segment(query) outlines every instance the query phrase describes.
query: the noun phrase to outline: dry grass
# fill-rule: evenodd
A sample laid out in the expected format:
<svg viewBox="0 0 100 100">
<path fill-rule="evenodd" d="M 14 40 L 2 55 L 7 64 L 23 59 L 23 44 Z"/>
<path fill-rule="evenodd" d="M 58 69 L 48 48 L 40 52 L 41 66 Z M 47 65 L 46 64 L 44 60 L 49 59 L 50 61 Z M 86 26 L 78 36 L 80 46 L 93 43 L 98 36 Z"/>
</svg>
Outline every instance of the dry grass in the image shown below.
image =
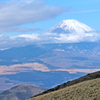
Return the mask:
<svg viewBox="0 0 100 100">
<path fill-rule="evenodd" d="M 98 79 L 95 79 L 87 81 L 82 82 L 71 86 L 67 87 L 63 89 L 61 89 L 57 91 L 49 93 L 39 96 L 28 99 L 29 100 L 100 100 L 100 78 L 96 78 Z"/>
</svg>

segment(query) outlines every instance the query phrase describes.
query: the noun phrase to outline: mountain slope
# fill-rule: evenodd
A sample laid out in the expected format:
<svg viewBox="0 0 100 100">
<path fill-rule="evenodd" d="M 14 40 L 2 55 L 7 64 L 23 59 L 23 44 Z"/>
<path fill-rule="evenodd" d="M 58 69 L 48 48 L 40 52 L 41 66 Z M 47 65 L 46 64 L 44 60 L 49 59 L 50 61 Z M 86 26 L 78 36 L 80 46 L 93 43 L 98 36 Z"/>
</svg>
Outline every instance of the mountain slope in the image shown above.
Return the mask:
<svg viewBox="0 0 100 100">
<path fill-rule="evenodd" d="M 0 100 L 25 100 L 32 96 L 42 92 L 45 90 L 40 88 L 39 88 L 29 85 L 24 85 L 26 84 L 23 85 L 19 85 L 12 88 L 1 93 L 0 94 Z"/>
<path fill-rule="evenodd" d="M 89 81 L 85 81 L 74 85 L 69 87 L 67 87 L 63 89 L 56 91 L 46 94 L 36 97 L 34 97 L 27 100 L 100 100 L 100 78 L 96 79 L 94 79 Z"/>
<path fill-rule="evenodd" d="M 48 90 L 37 95 L 36 96 L 42 95 L 48 93 L 59 90 L 60 89 L 73 85 L 81 82 L 94 79 L 99 78 L 100 78 L 100 71 L 99 71 L 97 72 L 96 72 L 89 74 L 86 75 L 77 79 L 70 81 L 69 81 L 66 83 L 59 85 L 56 87 Z"/>
</svg>

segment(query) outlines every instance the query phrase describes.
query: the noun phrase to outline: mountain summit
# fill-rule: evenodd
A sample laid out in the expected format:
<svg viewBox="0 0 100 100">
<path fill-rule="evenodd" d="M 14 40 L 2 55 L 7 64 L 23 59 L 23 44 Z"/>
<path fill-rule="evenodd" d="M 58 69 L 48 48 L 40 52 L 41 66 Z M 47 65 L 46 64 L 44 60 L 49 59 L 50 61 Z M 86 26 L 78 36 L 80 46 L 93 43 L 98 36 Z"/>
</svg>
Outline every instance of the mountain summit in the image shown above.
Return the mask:
<svg viewBox="0 0 100 100">
<path fill-rule="evenodd" d="M 46 90 L 41 88 L 35 87 L 30 85 L 22 84 L 23 85 L 18 85 L 14 87 L 12 87 L 12 88 L 1 93 L 0 94 L 0 100 L 25 100 L 34 95 L 36 95 Z"/>
<path fill-rule="evenodd" d="M 45 32 L 44 34 L 48 35 L 52 41 L 56 42 L 55 41 L 57 42 L 55 43 L 68 43 L 83 42 L 92 42 L 99 41 L 100 37 L 100 33 L 95 30 L 91 28 L 85 24 L 73 19 L 68 19 L 70 20 L 64 20 L 54 26 Z"/>
<path fill-rule="evenodd" d="M 58 34 L 63 33 L 77 33 L 75 32 L 80 33 L 78 32 L 82 33 L 85 32 L 86 33 L 95 31 L 95 30 L 84 24 L 78 21 L 73 19 L 68 19 L 70 20 L 64 20 L 57 24 L 53 27 L 48 30 L 47 32 L 50 33 L 60 33 Z"/>
</svg>

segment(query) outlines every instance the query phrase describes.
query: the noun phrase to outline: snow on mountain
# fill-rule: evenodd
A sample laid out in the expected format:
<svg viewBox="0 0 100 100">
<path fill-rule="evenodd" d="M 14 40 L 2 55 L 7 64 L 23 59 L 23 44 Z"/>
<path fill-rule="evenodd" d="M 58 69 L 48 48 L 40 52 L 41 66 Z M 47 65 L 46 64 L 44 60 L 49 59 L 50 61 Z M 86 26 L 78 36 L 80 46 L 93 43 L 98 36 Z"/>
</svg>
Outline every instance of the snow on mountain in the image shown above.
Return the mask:
<svg viewBox="0 0 100 100">
<path fill-rule="evenodd" d="M 64 20 L 59 23 L 53 27 L 51 28 L 47 31 L 45 32 L 52 33 L 73 33 L 78 32 L 76 33 L 82 32 L 80 33 L 87 32 L 94 32 L 95 30 L 84 24 L 78 21 L 73 19 L 68 19 L 70 20 Z"/>
<path fill-rule="evenodd" d="M 100 38 L 100 34 L 96 31 L 88 26 L 78 21 L 73 19 L 68 19 L 70 20 L 64 20 L 57 24 L 56 25 L 45 32 L 44 35 L 47 35 L 53 39 L 52 41 L 55 40 L 57 42 L 63 43 L 67 43 L 82 42 L 87 41 L 91 42 L 98 41 Z"/>
</svg>

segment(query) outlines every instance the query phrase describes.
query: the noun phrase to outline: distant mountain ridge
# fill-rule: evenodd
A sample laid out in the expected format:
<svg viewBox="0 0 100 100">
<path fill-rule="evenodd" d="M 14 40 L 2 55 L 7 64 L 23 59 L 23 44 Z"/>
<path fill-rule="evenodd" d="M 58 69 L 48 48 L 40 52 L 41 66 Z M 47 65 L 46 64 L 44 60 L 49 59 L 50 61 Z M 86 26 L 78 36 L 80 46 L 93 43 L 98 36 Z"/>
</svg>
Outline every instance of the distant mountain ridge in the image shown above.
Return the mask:
<svg viewBox="0 0 100 100">
<path fill-rule="evenodd" d="M 74 79 L 74 78 L 90 72 L 99 70 L 100 69 L 99 64 L 100 66 L 100 42 L 82 42 L 78 43 L 75 43 L 51 44 L 33 45 L 25 46 L 26 47 L 13 48 L 2 51 L 0 51 L 0 57 L 1 61 L 0 62 L 1 66 L 4 66 L 5 75 L 7 72 L 14 72 L 17 74 L 6 75 L 1 76 L 1 77 L 5 77 L 9 79 L 10 80 L 17 80 L 24 82 L 35 82 L 36 86 L 43 88 L 50 88 L 56 85 L 69 80 L 70 79 Z M 17 64 L 21 65 L 20 66 L 25 64 L 25 62 L 28 66 L 28 63 L 34 63 L 36 62 L 43 65 L 45 65 L 49 70 L 50 68 L 50 72 L 46 72 L 38 71 L 36 69 L 31 69 L 32 68 L 33 66 L 22 67 L 21 70 L 16 71 L 16 66 L 15 68 L 11 65 L 17 66 Z M 27 69 L 30 69 L 29 71 L 27 72 L 26 73 Z M 5 66 L 5 64 L 8 68 L 8 71 L 7 69 Z M 36 84 L 39 83 L 43 83 L 39 85 Z M 11 81 L 8 83 L 13 82 Z M 9 67 L 12 66 L 12 68 Z M 46 77 L 43 76 L 47 75 L 46 76 Z M 14 70 L 11 69 L 13 68 Z M 59 80 L 58 78 L 59 76 Z M 52 80 L 53 78 L 53 82 Z M 27 83 L 23 83 L 25 84 Z M 34 77 L 31 77 L 32 76 Z"/>
</svg>

